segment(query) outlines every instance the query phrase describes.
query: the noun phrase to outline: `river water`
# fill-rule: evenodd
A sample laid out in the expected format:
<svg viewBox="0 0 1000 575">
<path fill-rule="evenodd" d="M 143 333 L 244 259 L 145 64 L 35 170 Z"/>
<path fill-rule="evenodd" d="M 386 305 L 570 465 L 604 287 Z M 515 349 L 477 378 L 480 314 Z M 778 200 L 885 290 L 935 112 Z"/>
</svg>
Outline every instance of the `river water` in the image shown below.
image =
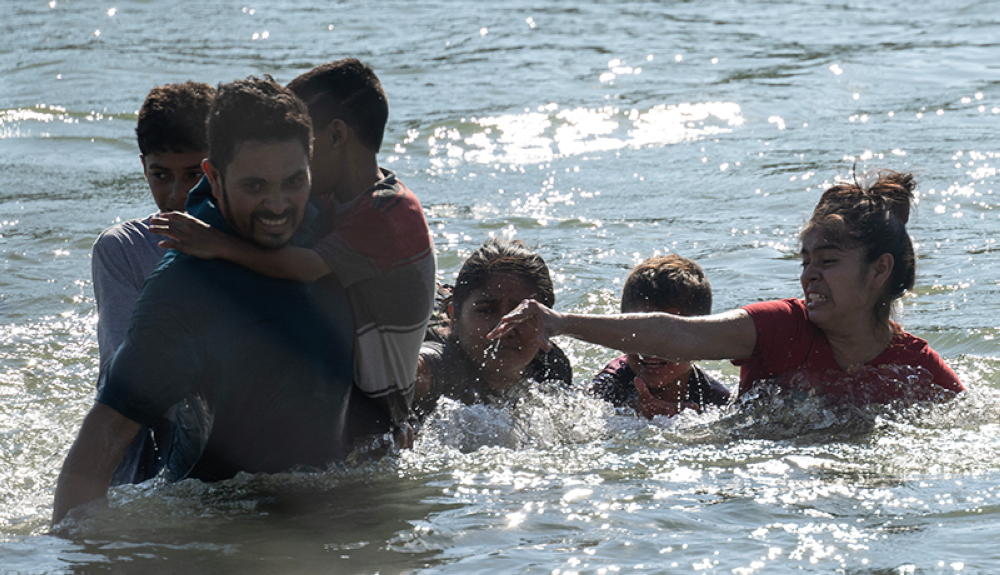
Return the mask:
<svg viewBox="0 0 1000 575">
<path fill-rule="evenodd" d="M 1000 195 L 1000 3 L 993 1 L 816 0 L 554 1 L 299 2 L 3 0 L 0 39 L 0 573 L 424 573 L 722 573 L 738 575 L 783 573 L 916 574 L 1000 572 L 1000 359 L 998 355 Z M 92 400 L 98 360 L 89 249 L 102 228 L 155 211 L 141 175 L 133 129 L 141 99 L 153 85 L 190 79 L 215 83 L 258 73 L 286 81 L 326 60 L 355 55 L 375 67 L 389 95 L 392 116 L 380 158 L 419 195 L 436 238 L 441 280 L 451 281 L 465 256 L 491 234 L 519 237 L 538 249 L 555 273 L 559 310 L 613 312 L 626 270 L 651 254 L 675 252 L 701 261 L 714 286 L 716 311 L 798 293 L 797 233 L 826 184 L 857 170 L 884 167 L 915 171 L 922 186 L 910 228 L 918 249 L 918 283 L 898 317 L 906 329 L 929 340 L 963 378 L 970 391 L 947 405 L 858 410 L 811 400 L 793 406 L 763 395 L 733 409 L 645 423 L 581 396 L 538 388 L 509 410 L 442 404 L 412 451 L 373 465 L 342 466 L 326 473 L 239 477 L 222 483 L 145 484 L 112 490 L 108 508 L 49 532 L 53 487 L 63 458 Z M 563 340 L 581 388 L 614 352 Z M 720 361 L 705 366 L 733 385 L 737 369 Z"/>
</svg>

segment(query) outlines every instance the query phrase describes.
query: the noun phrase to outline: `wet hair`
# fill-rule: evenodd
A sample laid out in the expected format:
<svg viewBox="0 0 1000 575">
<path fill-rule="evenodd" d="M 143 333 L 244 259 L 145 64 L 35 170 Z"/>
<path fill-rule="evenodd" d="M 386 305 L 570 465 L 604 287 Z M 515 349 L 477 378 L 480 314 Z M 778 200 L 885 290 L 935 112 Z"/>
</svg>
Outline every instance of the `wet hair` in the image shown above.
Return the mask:
<svg viewBox="0 0 1000 575">
<path fill-rule="evenodd" d="M 825 239 L 845 249 L 861 248 L 864 254 L 865 263 L 870 264 L 886 253 L 893 255 L 894 263 L 892 273 L 877 303 L 873 319 L 877 325 L 889 320 L 893 303 L 913 287 L 915 280 L 915 254 L 910 237 L 906 229 L 916 184 L 912 174 L 885 170 L 865 174 L 860 181 L 834 185 L 824 192 L 800 238 L 819 230 Z"/>
<path fill-rule="evenodd" d="M 492 238 L 470 255 L 463 265 L 456 280 L 451 301 L 456 318 L 471 292 L 486 285 L 494 274 L 509 274 L 522 278 L 534 286 L 537 291 L 536 300 L 550 307 L 555 304 L 554 288 L 549 270 L 541 256 L 531 250 L 521 241 Z"/>
<path fill-rule="evenodd" d="M 159 86 L 150 91 L 139 110 L 137 124 L 135 130 L 140 151 L 144 155 L 158 153 L 179 153 L 208 150 L 208 143 L 206 129 L 206 121 L 215 96 L 215 89 L 208 84 L 190 81 L 183 83 Z"/>
<path fill-rule="evenodd" d="M 305 105 L 289 90 L 279 85 L 269 75 L 262 78 L 251 76 L 245 79 L 219 85 L 216 97 L 208 118 L 209 160 L 223 175 L 243 143 L 247 141 L 278 142 L 293 140 L 301 143 L 307 154 L 311 155 L 312 132 L 310 119 Z"/>
<path fill-rule="evenodd" d="M 630 273 L 623 288 L 621 302 L 621 311 L 625 313 L 646 307 L 660 309 L 677 308 L 684 315 L 707 315 L 711 313 L 712 305 L 712 291 L 711 286 L 701 266 L 694 261 L 675 254 L 649 258 L 636 266 Z"/>
<path fill-rule="evenodd" d="M 288 88 L 306 103 L 317 131 L 324 129 L 334 120 L 338 119 L 346 123 L 366 147 L 377 153 L 381 146 L 388 117 L 388 107 L 386 95 L 378 78 L 372 69 L 355 58 L 346 58 L 321 65 L 297 77 L 288 84 Z"/>
</svg>

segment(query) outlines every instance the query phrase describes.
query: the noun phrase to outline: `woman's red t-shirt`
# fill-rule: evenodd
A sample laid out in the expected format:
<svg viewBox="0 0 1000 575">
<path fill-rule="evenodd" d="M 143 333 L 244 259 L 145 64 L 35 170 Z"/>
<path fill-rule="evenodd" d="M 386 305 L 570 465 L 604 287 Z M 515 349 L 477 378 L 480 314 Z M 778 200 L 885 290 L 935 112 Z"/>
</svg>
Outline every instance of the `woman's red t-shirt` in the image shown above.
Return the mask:
<svg viewBox="0 0 1000 575">
<path fill-rule="evenodd" d="M 777 379 L 783 385 L 816 388 L 825 394 L 866 403 L 870 402 L 885 403 L 898 399 L 945 399 L 951 397 L 950 392 L 958 393 L 965 389 L 955 374 L 925 340 L 900 330 L 889 347 L 873 360 L 862 366 L 853 366 L 845 371 L 838 364 L 828 341 L 822 330 L 810 321 L 804 301 L 795 298 L 756 303 L 744 307 L 754 321 L 758 339 L 753 354 L 747 359 L 732 361 L 741 369 L 739 394 L 744 394 L 759 382 Z"/>
</svg>

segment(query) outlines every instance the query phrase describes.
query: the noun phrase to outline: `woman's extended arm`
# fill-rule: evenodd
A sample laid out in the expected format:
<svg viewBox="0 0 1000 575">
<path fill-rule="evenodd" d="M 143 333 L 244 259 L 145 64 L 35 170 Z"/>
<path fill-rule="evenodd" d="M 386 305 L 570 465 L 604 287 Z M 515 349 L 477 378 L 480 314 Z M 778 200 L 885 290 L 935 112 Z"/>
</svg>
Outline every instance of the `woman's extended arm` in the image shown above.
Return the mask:
<svg viewBox="0 0 1000 575">
<path fill-rule="evenodd" d="M 652 356 L 676 362 L 698 360 L 746 359 L 753 353 L 757 338 L 754 322 L 746 311 L 739 309 L 713 315 L 692 317 L 658 313 L 603 315 L 564 314 L 555 311 L 534 300 L 526 300 L 502 319 L 500 324 L 487 336 L 494 340 L 523 322 L 538 330 L 538 345 L 545 350 L 549 349 L 549 336 L 565 335 L 625 352 Z"/>
</svg>

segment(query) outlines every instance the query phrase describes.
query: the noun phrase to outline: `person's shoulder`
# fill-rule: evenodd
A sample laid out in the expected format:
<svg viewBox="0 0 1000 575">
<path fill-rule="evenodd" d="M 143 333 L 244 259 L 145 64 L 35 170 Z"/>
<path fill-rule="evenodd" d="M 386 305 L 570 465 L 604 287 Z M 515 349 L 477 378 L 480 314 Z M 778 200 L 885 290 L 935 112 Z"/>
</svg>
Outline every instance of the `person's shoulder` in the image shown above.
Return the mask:
<svg viewBox="0 0 1000 575">
<path fill-rule="evenodd" d="M 153 283 L 157 285 L 164 281 L 170 283 L 177 282 L 187 276 L 193 276 L 197 275 L 193 265 L 197 262 L 197 258 L 192 257 L 175 250 L 169 250 L 157 266 L 148 277 L 147 284 Z M 189 282 L 184 281 L 180 285 L 187 285 Z"/>
<path fill-rule="evenodd" d="M 201 307 L 214 299 L 212 295 L 219 291 L 226 297 L 226 285 L 232 286 L 235 280 L 228 280 L 220 275 L 222 270 L 236 266 L 225 261 L 200 259 L 175 250 L 169 250 L 149 276 L 143 288 L 141 299 L 150 299 L 160 302 L 176 302 L 182 307 Z"/>
<path fill-rule="evenodd" d="M 525 371 L 525 377 L 538 381 L 557 381 L 567 386 L 572 385 L 572 367 L 568 356 L 553 342 L 549 351 L 540 350 L 529 364 Z"/>
<path fill-rule="evenodd" d="M 422 211 L 419 201 L 415 194 L 399 179 L 395 173 L 384 168 L 380 168 L 385 177 L 369 190 L 367 196 L 369 205 L 376 211 L 386 214 L 400 214 L 418 210 Z"/>
<path fill-rule="evenodd" d="M 410 268 L 421 274 L 430 273 L 431 282 L 435 265 L 432 238 L 423 210 L 415 197 L 391 175 L 384 178 L 365 193 L 348 204 L 335 207 L 334 224 L 330 234 L 318 242 L 321 247 L 331 238 L 334 245 L 339 246 L 342 241 L 352 250 L 371 260 L 383 276 L 398 268 Z M 340 267 L 331 262 L 330 267 L 336 270 Z M 320 254 L 329 262 L 332 258 Z"/>
<path fill-rule="evenodd" d="M 955 373 L 939 354 L 934 350 L 926 340 L 902 330 L 898 329 L 890 346 L 873 362 L 880 364 L 893 364 L 918 366 L 928 370 L 932 374 L 934 381 L 938 386 L 957 392 L 962 392 L 965 388 Z"/>
<path fill-rule="evenodd" d="M 901 329 L 897 327 L 896 332 L 893 337 L 892 342 L 886 350 L 886 353 L 893 355 L 939 357 L 926 340 Z"/>
<path fill-rule="evenodd" d="M 123 221 L 115 224 L 105 229 L 99 234 L 95 243 L 95 249 L 98 246 L 105 247 L 117 244 L 130 243 L 134 242 L 138 238 L 146 238 L 153 234 L 149 228 L 149 221 L 152 216 L 148 216 L 145 218 L 137 218 Z"/>
<path fill-rule="evenodd" d="M 623 355 L 612 360 L 593 378 L 589 391 L 591 395 L 608 401 L 617 406 L 625 406 L 636 392 L 633 384 L 635 374 L 627 363 L 627 356 Z"/>
<path fill-rule="evenodd" d="M 752 316 L 760 314 L 776 313 L 781 314 L 790 314 L 803 316 L 807 316 L 807 310 L 802 299 L 798 298 L 785 298 L 783 299 L 769 300 L 746 305 L 741 308 L 746 311 Z"/>
<path fill-rule="evenodd" d="M 430 373 L 431 387 L 431 395 L 435 396 L 446 395 L 453 398 L 459 397 L 470 391 L 475 378 L 455 339 L 449 338 L 443 342 L 429 341 L 424 341 L 421 346 L 419 355 L 420 359 L 426 366 Z"/>
<path fill-rule="evenodd" d="M 437 364 L 443 361 L 448 351 L 448 344 L 447 340 L 436 341 L 432 340 L 426 340 L 421 343 L 419 354 L 420 358 L 427 362 Z"/>
<path fill-rule="evenodd" d="M 110 268 L 131 269 L 142 276 L 140 282 L 154 269 L 167 251 L 159 246 L 159 241 L 163 238 L 149 230 L 149 218 L 135 219 L 121 222 L 103 231 L 96 240 L 92 249 L 93 266 L 96 271 Z"/>
</svg>

